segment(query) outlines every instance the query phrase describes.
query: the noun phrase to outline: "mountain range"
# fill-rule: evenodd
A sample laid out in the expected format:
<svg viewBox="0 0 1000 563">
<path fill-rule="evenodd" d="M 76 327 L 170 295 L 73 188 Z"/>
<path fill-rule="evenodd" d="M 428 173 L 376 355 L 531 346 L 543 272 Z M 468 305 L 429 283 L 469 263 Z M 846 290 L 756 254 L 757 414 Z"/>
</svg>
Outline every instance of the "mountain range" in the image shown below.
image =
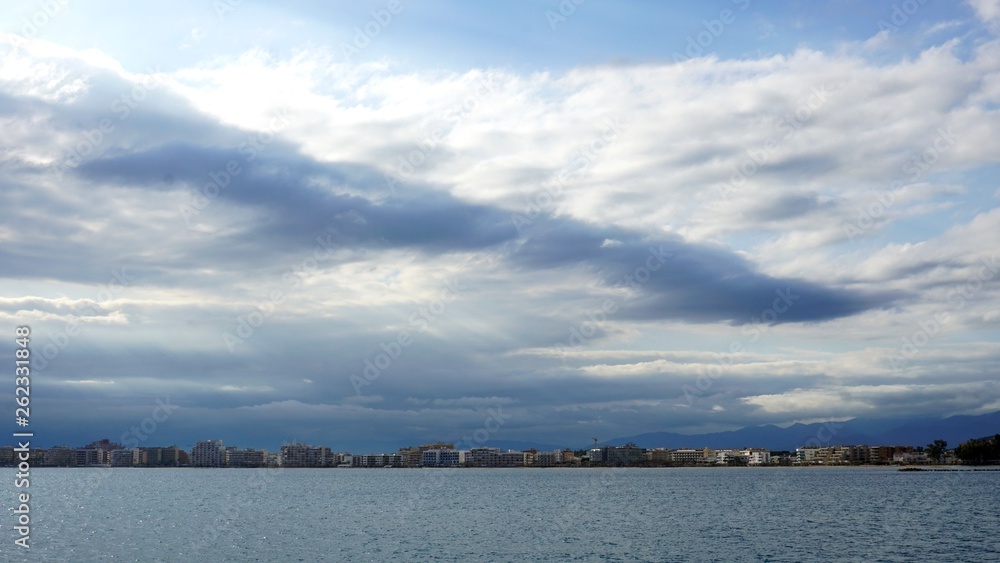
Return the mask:
<svg viewBox="0 0 1000 563">
<path fill-rule="evenodd" d="M 797 423 L 787 427 L 771 425 L 752 426 L 736 430 L 701 434 L 683 434 L 668 432 L 654 432 L 615 438 L 598 443 L 599 446 L 614 446 L 632 443 L 644 448 L 697 448 L 708 447 L 713 449 L 759 447 L 775 451 L 792 450 L 807 445 L 900 445 L 925 446 L 937 439 L 944 439 L 952 448 L 970 439 L 1000 434 L 1000 411 L 981 415 L 957 415 L 942 419 L 929 417 L 897 419 L 859 418 L 838 422 L 833 421 L 805 424 Z M 552 444 L 506 441 L 490 441 L 489 446 L 519 450 L 531 449 L 548 450 L 566 447 Z M 571 449 L 588 449 L 594 446 L 590 444 L 570 444 Z"/>
<path fill-rule="evenodd" d="M 840 422 L 799 423 L 783 428 L 773 425 L 746 427 L 738 430 L 692 435 L 663 432 L 655 432 L 617 438 L 599 443 L 599 445 L 620 445 L 630 442 L 645 448 L 661 447 L 670 448 L 731 448 L 760 447 L 777 451 L 790 450 L 807 445 L 904 445 L 923 446 L 937 439 L 944 439 L 952 448 L 969 439 L 1000 434 L 1000 411 L 981 415 L 958 415 L 942 419 L 936 418 L 886 419 L 858 418 Z"/>
</svg>

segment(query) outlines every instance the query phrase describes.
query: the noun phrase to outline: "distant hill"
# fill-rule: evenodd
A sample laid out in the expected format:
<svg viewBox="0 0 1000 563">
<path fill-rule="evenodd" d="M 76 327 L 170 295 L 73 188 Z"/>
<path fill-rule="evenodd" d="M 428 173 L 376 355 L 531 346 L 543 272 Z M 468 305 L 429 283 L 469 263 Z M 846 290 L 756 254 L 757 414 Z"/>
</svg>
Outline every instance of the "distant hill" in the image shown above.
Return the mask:
<svg viewBox="0 0 1000 563">
<path fill-rule="evenodd" d="M 832 445 L 906 445 L 923 446 L 937 439 L 943 439 L 952 447 L 973 438 L 1000 433 L 1000 411 L 977 416 L 959 415 L 946 418 L 876 419 L 858 418 L 843 422 L 797 424 L 784 428 L 771 425 L 754 426 L 732 431 L 690 435 L 667 432 L 655 432 L 617 438 L 602 442 L 598 445 L 620 445 L 630 442 L 645 448 L 663 447 L 668 448 L 728 448 L 761 447 L 773 450 L 791 450 L 809 444 Z M 577 447 L 593 447 L 589 444 Z"/>
</svg>

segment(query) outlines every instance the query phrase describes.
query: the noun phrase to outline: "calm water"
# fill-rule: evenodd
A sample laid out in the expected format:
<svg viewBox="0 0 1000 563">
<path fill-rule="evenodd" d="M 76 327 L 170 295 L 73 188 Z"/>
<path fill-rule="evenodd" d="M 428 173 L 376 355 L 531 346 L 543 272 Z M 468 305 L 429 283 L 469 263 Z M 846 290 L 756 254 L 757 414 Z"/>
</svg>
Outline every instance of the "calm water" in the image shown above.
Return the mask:
<svg viewBox="0 0 1000 563">
<path fill-rule="evenodd" d="M 32 546 L 29 557 L 13 545 L 13 514 L 5 511 L 0 558 L 16 561 L 120 560 L 124 561 L 231 560 L 488 560 L 807 561 L 811 560 L 880 561 L 1000 561 L 1000 472 L 942 472 L 900 473 L 891 468 L 724 468 L 712 469 L 353 470 L 32 469 Z M 2 507 L 13 507 L 13 470 L 2 468 L 4 494 Z"/>
</svg>

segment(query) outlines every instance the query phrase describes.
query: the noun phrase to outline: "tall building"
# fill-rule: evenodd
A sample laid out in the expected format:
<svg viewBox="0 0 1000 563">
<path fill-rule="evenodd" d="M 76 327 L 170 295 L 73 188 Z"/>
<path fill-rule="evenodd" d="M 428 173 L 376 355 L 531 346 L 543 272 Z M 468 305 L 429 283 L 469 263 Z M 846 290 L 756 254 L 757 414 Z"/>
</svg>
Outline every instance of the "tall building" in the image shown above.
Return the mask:
<svg viewBox="0 0 1000 563">
<path fill-rule="evenodd" d="M 176 445 L 160 448 L 160 464 L 164 466 L 171 466 L 175 467 L 181 464 L 183 454 Z"/>
<path fill-rule="evenodd" d="M 198 467 L 224 467 L 226 459 L 222 440 L 204 440 L 199 442 L 193 447 L 190 458 L 192 465 Z"/>
</svg>

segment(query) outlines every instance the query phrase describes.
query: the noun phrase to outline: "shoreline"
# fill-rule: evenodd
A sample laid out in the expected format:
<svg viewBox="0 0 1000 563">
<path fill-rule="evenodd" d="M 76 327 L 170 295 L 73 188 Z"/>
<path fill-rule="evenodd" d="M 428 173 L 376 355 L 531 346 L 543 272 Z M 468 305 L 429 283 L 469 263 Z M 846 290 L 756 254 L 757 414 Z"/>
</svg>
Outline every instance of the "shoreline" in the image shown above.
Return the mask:
<svg viewBox="0 0 1000 563">
<path fill-rule="evenodd" d="M 547 467 L 525 466 L 501 467 L 357 467 L 264 467 L 211 467 L 189 466 L 122 466 L 96 465 L 79 467 L 73 466 L 33 466 L 32 469 L 86 470 L 91 469 L 132 470 L 156 470 L 167 469 L 196 470 L 287 470 L 382 470 L 389 469 L 406 471 L 415 470 L 598 470 L 602 469 L 627 470 L 739 469 L 748 470 L 771 469 L 859 469 L 878 468 L 893 469 L 897 471 L 910 472 L 1000 471 L 1000 464 L 986 465 L 948 465 L 944 464 L 904 465 L 866 464 L 850 465 L 816 464 L 818 465 L 773 465 L 751 466 L 714 466 L 708 465 L 696 466 L 559 466 Z M 16 469 L 16 466 L 2 466 L 3 468 Z"/>
</svg>

